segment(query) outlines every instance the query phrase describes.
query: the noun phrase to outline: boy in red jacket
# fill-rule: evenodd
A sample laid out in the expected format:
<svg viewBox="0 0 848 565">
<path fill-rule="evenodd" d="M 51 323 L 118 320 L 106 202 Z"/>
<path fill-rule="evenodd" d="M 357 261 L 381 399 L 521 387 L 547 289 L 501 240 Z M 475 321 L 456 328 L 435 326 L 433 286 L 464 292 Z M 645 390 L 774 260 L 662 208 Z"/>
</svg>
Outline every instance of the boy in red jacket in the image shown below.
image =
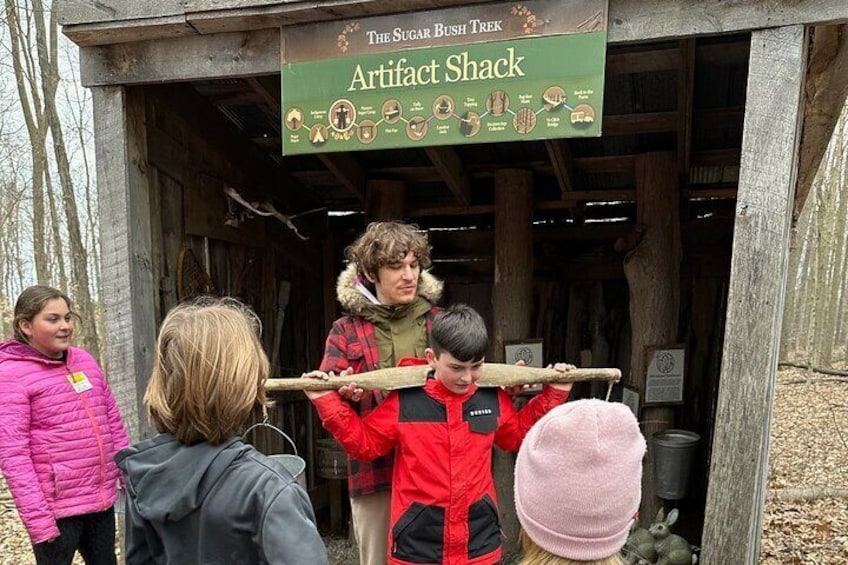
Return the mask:
<svg viewBox="0 0 848 565">
<path fill-rule="evenodd" d="M 571 384 L 549 385 L 520 411 L 515 411 L 511 397 L 500 389 L 476 387 L 489 340 L 483 319 L 467 305 L 454 305 L 435 317 L 425 358 L 432 371 L 424 387 L 394 391 L 372 412 L 361 419 L 335 391 L 307 392 L 325 426 L 352 457 L 367 461 L 395 450 L 388 562 L 393 565 L 430 564 L 461 565 L 487 565 L 497 563 L 502 553 L 497 499 L 491 470 L 492 446 L 515 452 L 533 423 L 550 410 L 567 400 Z M 316 371 L 304 376 L 327 379 L 327 374 Z M 574 367 L 559 363 L 555 368 L 564 372 Z"/>
</svg>

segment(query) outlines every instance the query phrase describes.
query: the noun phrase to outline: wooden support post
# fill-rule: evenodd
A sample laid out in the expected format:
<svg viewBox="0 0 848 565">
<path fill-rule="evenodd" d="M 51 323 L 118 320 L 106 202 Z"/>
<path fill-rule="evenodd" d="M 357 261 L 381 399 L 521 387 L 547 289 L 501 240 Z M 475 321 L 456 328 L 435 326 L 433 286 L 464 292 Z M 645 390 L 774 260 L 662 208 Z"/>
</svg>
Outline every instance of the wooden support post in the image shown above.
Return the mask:
<svg viewBox="0 0 848 565">
<path fill-rule="evenodd" d="M 150 429 L 141 404 L 151 369 L 155 341 L 156 313 L 150 229 L 150 180 L 147 173 L 147 151 L 144 95 L 141 88 L 117 87 L 92 87 L 96 159 L 101 226 L 103 303 L 104 307 L 105 362 L 109 383 L 118 402 L 122 417 L 132 440 L 136 441 L 149 435 Z"/>
<path fill-rule="evenodd" d="M 492 359 L 497 362 L 504 362 L 504 341 L 530 337 L 532 301 L 532 288 L 534 271 L 532 222 L 533 218 L 533 174 L 527 170 L 506 169 L 495 172 L 495 255 L 493 297 L 494 322 L 492 329 Z M 519 526 L 515 511 L 513 485 L 514 454 L 496 449 L 493 458 L 493 472 L 498 494 L 503 529 L 506 535 L 505 555 L 512 554 L 517 548 L 517 538 Z"/>
<path fill-rule="evenodd" d="M 677 341 L 679 312 L 681 248 L 678 178 L 675 157 L 672 153 L 650 153 L 636 157 L 635 174 L 637 189 L 637 223 L 645 226 L 644 236 L 638 245 L 624 259 L 624 269 L 629 287 L 631 328 L 631 381 L 644 401 L 647 365 L 646 347 L 671 344 Z M 643 471 L 641 515 L 647 522 L 655 516 L 660 506 L 654 487 L 652 434 L 668 428 L 673 424 L 673 413 L 670 407 L 646 407 L 641 410 L 642 431 L 648 441 L 648 452 Z"/>
<path fill-rule="evenodd" d="M 95 147 L 101 224 L 103 305 L 104 309 L 105 365 L 108 381 L 119 405 L 123 420 L 132 441 L 136 441 L 149 435 L 149 428 L 142 404 L 142 399 L 151 367 L 155 338 L 157 302 L 153 276 L 150 205 L 151 197 L 151 182 L 148 177 L 145 111 L 145 101 L 141 88 L 101 87 L 92 89 L 94 114 Z"/>
<path fill-rule="evenodd" d="M 753 564 L 758 562 L 768 462 L 769 434 L 773 404 L 784 298 L 793 195 L 797 171 L 802 99 L 808 46 L 807 35 L 802 25 L 758 31 L 752 34 L 739 185 L 735 223 L 726 325 L 702 546 L 701 562 L 706 565 L 726 563 Z"/>
<path fill-rule="evenodd" d="M 368 221 L 398 220 L 403 219 L 406 188 L 403 181 L 376 179 L 367 181 L 366 186 L 366 217 Z"/>
</svg>

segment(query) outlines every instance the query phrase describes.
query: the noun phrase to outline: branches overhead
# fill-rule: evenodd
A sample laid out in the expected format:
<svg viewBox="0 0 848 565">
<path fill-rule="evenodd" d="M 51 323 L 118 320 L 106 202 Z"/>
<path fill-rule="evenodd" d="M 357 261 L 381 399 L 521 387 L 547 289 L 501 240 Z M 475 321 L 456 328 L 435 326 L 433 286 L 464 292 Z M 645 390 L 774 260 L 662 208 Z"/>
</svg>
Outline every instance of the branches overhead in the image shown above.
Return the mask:
<svg viewBox="0 0 848 565">
<path fill-rule="evenodd" d="M 16 193 L 31 195 L 26 201 L 26 213 L 18 206 L 0 211 L 0 232 L 5 236 L 13 215 L 17 215 L 16 234 L 18 242 L 27 231 L 33 249 L 27 255 L 33 257 L 35 281 L 59 287 L 71 293 L 84 319 L 96 320 L 92 297 L 96 292 L 97 278 L 91 281 L 89 255 L 97 252 L 98 241 L 93 236 L 91 196 L 89 175 L 85 172 L 80 179 L 75 177 L 62 123 L 67 117 L 57 99 L 60 81 L 58 28 L 53 18 L 52 3 L 45 8 L 44 0 L 4 0 L 1 26 L 7 31 L 0 36 L 10 62 L 18 104 L 14 111 L 20 116 L 27 137 L 30 161 L 25 175 L 19 175 L 15 180 Z M 99 352 L 99 336 L 94 322 L 80 328 L 82 345 L 91 351 Z M 87 128 L 79 124 L 81 114 L 74 114 L 74 133 L 69 139 L 72 144 L 79 138 L 81 154 L 85 151 L 84 137 L 78 133 Z M 15 258 L 10 256 L 9 250 L 0 249 L 0 270 L 6 271 Z M 2 288 L 5 294 L 12 290 L 9 285 Z M 84 158 L 83 170 L 87 172 L 88 166 Z M 79 199 L 85 199 L 82 207 L 78 206 Z M 89 110 L 85 119 L 91 121 Z"/>
</svg>

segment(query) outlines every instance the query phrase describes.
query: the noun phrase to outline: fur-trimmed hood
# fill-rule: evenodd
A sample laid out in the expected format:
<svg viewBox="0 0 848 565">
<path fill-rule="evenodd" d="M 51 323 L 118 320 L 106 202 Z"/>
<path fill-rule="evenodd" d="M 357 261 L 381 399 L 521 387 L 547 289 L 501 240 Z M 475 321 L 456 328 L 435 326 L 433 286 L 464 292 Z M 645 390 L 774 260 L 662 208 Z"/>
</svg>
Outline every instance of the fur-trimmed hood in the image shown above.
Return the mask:
<svg viewBox="0 0 848 565">
<path fill-rule="evenodd" d="M 355 286 L 357 271 L 355 263 L 349 263 L 339 276 L 337 283 L 337 298 L 343 309 L 350 314 L 361 316 L 372 304 L 367 297 L 360 292 Z M 441 299 L 443 288 L 443 282 L 428 272 L 422 270 L 419 277 L 418 295 L 434 305 Z"/>
</svg>

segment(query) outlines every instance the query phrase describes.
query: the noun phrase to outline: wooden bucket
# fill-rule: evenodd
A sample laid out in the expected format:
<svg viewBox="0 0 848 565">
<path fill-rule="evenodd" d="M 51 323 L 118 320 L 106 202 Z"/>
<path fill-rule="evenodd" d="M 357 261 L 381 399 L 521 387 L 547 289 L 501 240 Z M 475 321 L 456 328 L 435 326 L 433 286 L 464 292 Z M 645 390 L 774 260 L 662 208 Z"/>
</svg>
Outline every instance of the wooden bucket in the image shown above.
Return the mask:
<svg viewBox="0 0 848 565">
<path fill-rule="evenodd" d="M 331 479 L 342 479 L 346 478 L 348 474 L 347 457 L 345 452 L 337 442 L 332 438 L 325 438 L 316 440 L 316 448 L 317 472 L 320 477 Z"/>
</svg>

